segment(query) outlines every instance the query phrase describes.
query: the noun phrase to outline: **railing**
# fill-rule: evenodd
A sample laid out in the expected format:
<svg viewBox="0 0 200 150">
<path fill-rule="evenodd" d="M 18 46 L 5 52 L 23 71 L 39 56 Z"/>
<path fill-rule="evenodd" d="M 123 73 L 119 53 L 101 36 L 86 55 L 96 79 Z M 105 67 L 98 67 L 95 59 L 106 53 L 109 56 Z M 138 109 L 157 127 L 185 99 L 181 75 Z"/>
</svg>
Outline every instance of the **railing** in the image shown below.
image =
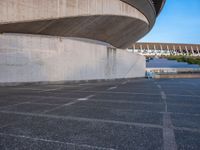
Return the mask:
<svg viewBox="0 0 200 150">
<path fill-rule="evenodd" d="M 200 68 L 147 68 L 146 71 L 146 78 L 150 79 L 155 78 L 178 78 L 182 77 L 187 78 L 200 78 Z"/>
<path fill-rule="evenodd" d="M 147 67 L 146 72 L 153 72 L 155 74 L 170 74 L 185 73 L 200 73 L 200 68 L 148 68 Z"/>
</svg>

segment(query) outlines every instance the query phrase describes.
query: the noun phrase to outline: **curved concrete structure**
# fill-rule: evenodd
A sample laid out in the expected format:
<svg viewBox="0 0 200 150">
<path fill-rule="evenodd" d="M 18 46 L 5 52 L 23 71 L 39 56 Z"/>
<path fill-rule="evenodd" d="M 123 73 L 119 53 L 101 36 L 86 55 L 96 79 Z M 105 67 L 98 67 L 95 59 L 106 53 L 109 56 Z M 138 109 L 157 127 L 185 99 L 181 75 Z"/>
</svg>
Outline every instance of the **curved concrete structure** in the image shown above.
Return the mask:
<svg viewBox="0 0 200 150">
<path fill-rule="evenodd" d="M 162 8 L 165 0 L 16 0 L 0 0 L 0 34 L 0 62 L 0 83 L 21 82 L 61 81 L 76 80 L 108 79 L 123 78 L 144 77 L 145 73 L 145 58 L 136 54 L 129 53 L 121 48 L 127 48 L 150 31 L 154 24 L 157 16 Z"/>
<path fill-rule="evenodd" d="M 52 37 L 33 35 L 11 34 L 3 34 L 0 38 L 0 82 L 8 83 L 18 82 L 16 83 L 27 82 L 69 81 L 84 80 L 106 79 L 129 78 L 141 77 L 145 75 L 145 57 L 131 53 L 124 50 L 109 48 L 105 45 L 88 42 L 66 38 L 56 37 Z"/>
<path fill-rule="evenodd" d="M 42 0 L 38 1 L 30 0 L 18 0 L 17 2 L 14 0 L 0 0 L 0 12 L 1 16 L 0 21 L 0 33 L 18 33 L 50 35 L 57 36 L 72 37 L 87 38 L 95 40 L 103 41 L 112 45 L 118 48 L 126 48 L 146 34 L 152 27 L 155 21 L 156 17 L 156 10 L 151 0 L 121 0 L 123 1 L 117 0 Z"/>
</svg>

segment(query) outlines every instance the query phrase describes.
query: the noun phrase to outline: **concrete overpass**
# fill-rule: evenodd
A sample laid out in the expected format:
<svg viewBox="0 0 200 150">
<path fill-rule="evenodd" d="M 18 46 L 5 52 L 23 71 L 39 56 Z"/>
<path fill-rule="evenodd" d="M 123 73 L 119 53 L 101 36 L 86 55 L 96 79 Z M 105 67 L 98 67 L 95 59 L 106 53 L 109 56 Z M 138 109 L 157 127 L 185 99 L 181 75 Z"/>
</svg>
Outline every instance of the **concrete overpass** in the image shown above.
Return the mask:
<svg viewBox="0 0 200 150">
<path fill-rule="evenodd" d="M 135 44 L 132 45 L 134 46 L 130 47 L 130 49 L 137 53 L 139 53 L 143 55 L 153 55 L 151 56 L 158 55 L 179 55 L 196 56 L 200 56 L 200 44 L 190 44 L 172 43 L 137 43 Z"/>
<path fill-rule="evenodd" d="M 132 54 L 120 50 L 128 47 L 149 32 L 153 26 L 157 16 L 160 12 L 164 4 L 165 0 L 75 0 L 0 0 L 0 55 L 0 82 L 24 82 L 74 80 L 105 79 L 143 76 L 145 63 L 142 56 Z M 132 64 L 136 64 L 134 68 L 130 68 Z M 134 55 L 134 60 L 129 56 Z M 140 67 L 136 65 L 141 65 Z"/>
</svg>

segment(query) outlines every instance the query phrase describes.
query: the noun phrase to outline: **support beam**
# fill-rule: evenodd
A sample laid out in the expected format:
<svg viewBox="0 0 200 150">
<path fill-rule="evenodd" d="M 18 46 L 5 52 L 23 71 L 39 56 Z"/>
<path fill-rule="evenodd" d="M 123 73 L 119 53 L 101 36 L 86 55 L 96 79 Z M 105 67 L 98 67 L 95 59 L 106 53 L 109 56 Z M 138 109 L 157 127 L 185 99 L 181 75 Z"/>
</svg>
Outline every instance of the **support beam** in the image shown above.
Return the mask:
<svg viewBox="0 0 200 150">
<path fill-rule="evenodd" d="M 179 47 L 180 53 L 180 55 L 183 55 L 182 49 L 180 45 Z"/>
<path fill-rule="evenodd" d="M 170 54 L 169 46 L 167 44 L 167 53 Z"/>
<path fill-rule="evenodd" d="M 143 53 L 143 48 L 141 44 L 140 47 L 140 53 Z"/>
<path fill-rule="evenodd" d="M 163 48 L 161 44 L 160 43 L 161 55 L 165 54 L 163 52 Z"/>
<path fill-rule="evenodd" d="M 198 56 L 200 56 L 200 53 L 198 45 L 197 48 Z"/>
<path fill-rule="evenodd" d="M 135 43 L 133 46 L 133 51 L 135 54 Z"/>
<path fill-rule="evenodd" d="M 173 45 L 174 54 L 177 55 L 176 48 L 175 50 L 175 45 Z"/>
<path fill-rule="evenodd" d="M 185 49 L 187 53 L 187 56 L 189 56 L 189 52 L 187 46 L 185 46 Z"/>
<path fill-rule="evenodd" d="M 192 46 L 191 47 L 192 55 L 195 56 L 194 50 Z"/>
</svg>

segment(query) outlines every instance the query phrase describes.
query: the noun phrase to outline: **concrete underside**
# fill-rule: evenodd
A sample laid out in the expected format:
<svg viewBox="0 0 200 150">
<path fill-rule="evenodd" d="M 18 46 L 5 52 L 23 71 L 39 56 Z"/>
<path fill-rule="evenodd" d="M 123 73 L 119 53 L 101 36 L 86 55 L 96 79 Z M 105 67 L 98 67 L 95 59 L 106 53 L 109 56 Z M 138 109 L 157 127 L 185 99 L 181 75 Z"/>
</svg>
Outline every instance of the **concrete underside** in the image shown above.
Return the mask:
<svg viewBox="0 0 200 150">
<path fill-rule="evenodd" d="M 134 42 L 135 42 L 145 35 L 151 28 L 155 20 L 155 15 L 152 19 L 153 8 L 150 9 L 149 2 L 145 2 L 145 5 L 140 2 L 131 3 L 133 2 L 132 0 L 130 4 L 119 0 L 43 0 L 37 1 L 29 0 L 23 1 L 25 0 L 1 0 L 0 3 L 0 33 L 15 33 L 36 34 L 56 36 L 72 37 L 87 38 L 106 42 L 116 47 L 121 48 L 126 48 L 130 46 Z M 145 7 L 141 9 L 142 4 L 148 7 L 147 11 Z M 144 15 L 142 10 L 146 11 Z M 151 14 L 151 18 L 150 16 L 146 14 Z"/>
<path fill-rule="evenodd" d="M 57 37 L 38 36 L 34 35 L 12 34 L 2 34 L 0 37 L 0 83 L 25 82 L 59 81 L 84 80 L 109 79 L 127 78 L 144 77 L 145 73 L 145 58 L 142 56 L 128 52 L 124 50 L 109 48 L 108 45 L 82 41 L 73 39 Z"/>
<path fill-rule="evenodd" d="M 36 34 L 54 36 L 70 37 L 74 37 L 87 38 L 106 42 L 117 47 L 124 48 L 129 46 L 135 41 L 141 38 L 148 30 L 148 24 L 147 24 L 140 20 L 128 17 L 116 16 L 109 15 L 103 16 L 90 16 L 67 18 L 58 19 L 44 20 L 28 22 L 19 23 L 15 23 L 0 25 L 0 32 L 9 33 L 17 33 Z M 114 24 L 118 23 L 118 25 Z"/>
</svg>

